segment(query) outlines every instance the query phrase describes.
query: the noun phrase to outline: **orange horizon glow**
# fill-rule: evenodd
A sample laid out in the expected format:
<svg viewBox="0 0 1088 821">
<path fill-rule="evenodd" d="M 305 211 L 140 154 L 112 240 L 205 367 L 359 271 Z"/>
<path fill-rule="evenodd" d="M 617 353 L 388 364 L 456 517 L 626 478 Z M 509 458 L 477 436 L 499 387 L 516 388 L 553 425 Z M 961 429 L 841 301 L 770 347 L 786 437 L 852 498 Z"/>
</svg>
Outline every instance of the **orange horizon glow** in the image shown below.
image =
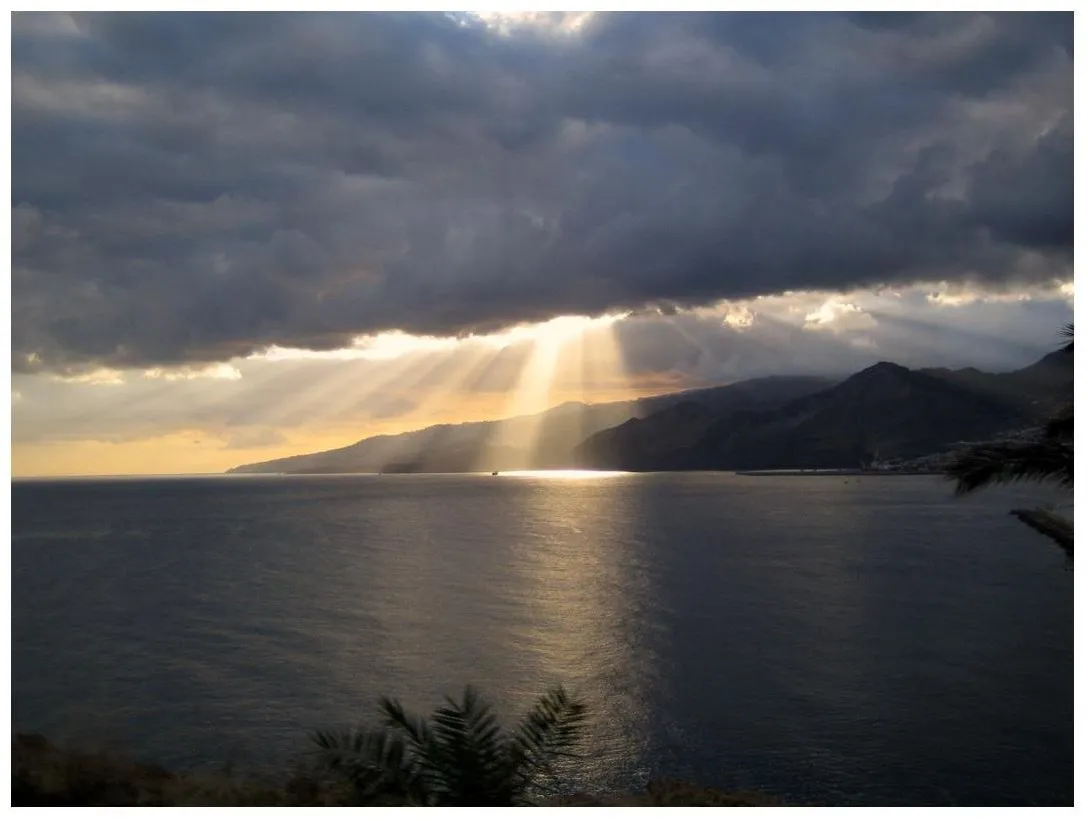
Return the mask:
<svg viewBox="0 0 1088 821">
<path fill-rule="evenodd" d="M 405 335 L 373 339 L 361 347 L 323 354 L 273 349 L 261 371 L 242 373 L 230 365 L 201 371 L 211 376 L 229 373 L 231 383 L 251 391 L 270 391 L 275 401 L 255 411 L 253 424 L 226 430 L 207 430 L 196 427 L 127 439 L 65 439 L 12 443 L 12 474 L 21 477 L 218 474 L 236 466 L 340 448 L 373 436 L 405 434 L 434 426 L 484 421 L 500 423 L 491 444 L 511 443 L 534 450 L 540 427 L 536 419 L 511 426 L 508 422 L 534 416 L 569 402 L 593 404 L 632 400 L 677 389 L 673 375 L 644 378 L 636 386 L 627 377 L 611 327 L 620 315 L 599 317 L 560 317 L 532 326 L 518 326 L 503 333 L 440 344 L 425 338 L 417 350 Z M 300 367 L 303 359 L 351 360 L 361 358 L 381 359 L 381 370 L 365 383 L 345 378 L 339 366 L 306 384 L 303 391 L 277 391 L 271 381 Z M 506 390 L 470 390 L 467 386 L 513 345 L 531 345 L 512 387 Z M 350 419 L 351 408 L 364 408 L 371 399 L 405 395 L 415 402 L 409 410 L 386 419 Z M 229 434 L 250 429 L 275 432 L 276 443 L 249 447 L 232 447 Z M 137 376 L 141 393 L 136 402 L 158 401 L 160 380 L 174 380 L 173 374 L 143 372 Z M 125 384 L 125 374 L 110 372 L 110 379 L 95 384 L 101 392 Z M 302 416 L 309 423 L 292 427 L 288 420 Z M 209 405 L 202 391 L 194 400 L 199 407 Z M 486 454 L 481 454 L 481 470 L 487 469 Z"/>
</svg>

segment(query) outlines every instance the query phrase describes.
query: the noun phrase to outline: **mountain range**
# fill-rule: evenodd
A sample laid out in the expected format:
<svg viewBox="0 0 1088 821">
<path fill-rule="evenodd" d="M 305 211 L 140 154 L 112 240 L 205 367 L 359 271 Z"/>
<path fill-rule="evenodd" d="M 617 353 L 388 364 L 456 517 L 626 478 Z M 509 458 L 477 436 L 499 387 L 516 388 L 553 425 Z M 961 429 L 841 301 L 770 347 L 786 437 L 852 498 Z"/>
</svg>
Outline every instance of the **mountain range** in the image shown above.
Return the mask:
<svg viewBox="0 0 1088 821">
<path fill-rule="evenodd" d="M 956 370 L 933 368 L 913 370 L 885 361 L 842 379 L 806 376 L 762 378 L 634 400 L 598 404 L 566 403 L 540 414 L 509 419 L 434 426 L 405 434 L 370 437 L 342 448 L 235 467 L 231 473 L 301 473 L 458 472 L 571 467 L 642 471 L 665 470 L 744 470 L 798 468 L 854 468 L 877 461 L 912 459 L 948 449 L 958 441 L 983 439 L 1040 422 L 1072 391 L 1072 354 L 1057 351 L 1026 368 L 996 375 L 971 368 Z"/>
</svg>

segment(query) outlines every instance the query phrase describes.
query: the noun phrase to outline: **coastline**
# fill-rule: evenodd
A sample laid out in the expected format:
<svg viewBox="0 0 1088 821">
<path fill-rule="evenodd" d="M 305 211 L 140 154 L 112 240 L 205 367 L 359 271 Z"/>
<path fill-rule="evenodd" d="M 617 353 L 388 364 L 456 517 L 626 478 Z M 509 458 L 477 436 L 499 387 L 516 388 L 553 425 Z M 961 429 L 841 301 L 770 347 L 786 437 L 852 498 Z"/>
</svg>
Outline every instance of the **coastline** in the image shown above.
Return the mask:
<svg viewBox="0 0 1088 821">
<path fill-rule="evenodd" d="M 931 470 L 873 470 L 851 469 L 813 469 L 809 470 L 799 469 L 769 469 L 765 470 L 735 471 L 735 475 L 761 477 L 804 476 L 908 476 L 938 476 L 942 475 L 941 471 Z"/>
</svg>

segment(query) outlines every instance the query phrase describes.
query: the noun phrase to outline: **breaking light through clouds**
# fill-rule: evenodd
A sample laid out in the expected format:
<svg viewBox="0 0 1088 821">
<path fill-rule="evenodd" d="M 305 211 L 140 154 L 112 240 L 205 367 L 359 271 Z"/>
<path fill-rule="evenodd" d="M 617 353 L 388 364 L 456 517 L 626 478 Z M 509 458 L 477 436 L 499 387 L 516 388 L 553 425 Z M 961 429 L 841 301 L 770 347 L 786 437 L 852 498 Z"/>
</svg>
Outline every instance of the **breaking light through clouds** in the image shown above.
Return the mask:
<svg viewBox="0 0 1088 821">
<path fill-rule="evenodd" d="M 67 377 L 15 374 L 15 450 L 39 473 L 41 464 L 69 464 L 64 458 L 87 458 L 108 473 L 122 472 L 105 456 L 131 449 L 131 469 L 148 465 L 145 448 L 169 448 L 190 469 L 218 470 L 238 463 L 340 446 L 368 435 L 406 431 L 438 423 L 523 416 L 569 401 L 610 401 L 773 374 L 846 374 L 879 360 L 893 360 L 909 366 L 974 366 L 996 371 L 1026 365 L 1057 342 L 1056 329 L 1071 313 L 1072 290 L 1061 284 L 1030 297 L 1006 294 L 935 305 L 932 299 L 941 286 L 922 285 L 894 292 L 796 293 L 675 313 L 645 312 L 596 318 L 566 318 L 493 336 L 433 339 L 396 335 L 389 344 L 325 352 L 273 350 L 204 369 L 93 372 Z M 506 438 L 537 436 L 532 424 L 508 425 Z M 183 426 L 194 435 L 170 437 Z"/>
<path fill-rule="evenodd" d="M 806 315 L 803 328 L 813 330 L 824 330 L 836 333 L 847 331 L 867 330 L 875 327 L 876 323 L 871 316 L 854 303 L 829 299 L 818 309 Z"/>
<path fill-rule="evenodd" d="M 565 35 L 572 36 L 580 33 L 598 12 L 587 11 L 575 12 L 529 11 L 478 11 L 467 13 L 482 22 L 491 30 L 508 36 L 522 30 L 528 30 L 547 33 L 553 35 Z"/>
<path fill-rule="evenodd" d="M 12 37 L 12 405 L 16 472 L 127 472 L 158 462 L 160 471 L 213 470 L 433 424 L 529 413 L 565 401 L 605 401 L 772 374 L 845 374 L 883 358 L 911 366 L 1020 367 L 1054 347 L 1056 329 L 1073 317 L 1072 18 L 1070 14 L 812 14 L 467 12 L 412 14 L 14 14 Z"/>
</svg>

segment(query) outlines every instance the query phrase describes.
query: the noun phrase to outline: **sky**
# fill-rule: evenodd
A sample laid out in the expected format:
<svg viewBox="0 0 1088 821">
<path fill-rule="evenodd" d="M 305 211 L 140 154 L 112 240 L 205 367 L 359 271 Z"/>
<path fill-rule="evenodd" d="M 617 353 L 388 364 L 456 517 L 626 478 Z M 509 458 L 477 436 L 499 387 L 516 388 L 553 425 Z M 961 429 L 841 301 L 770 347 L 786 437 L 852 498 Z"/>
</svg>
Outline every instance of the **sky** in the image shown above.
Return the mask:
<svg viewBox="0 0 1088 821">
<path fill-rule="evenodd" d="M 999 371 L 1025 366 L 1054 347 L 1073 304 L 1073 14 L 891 13 L 375 13 L 14 14 L 12 20 L 12 460 L 14 475 L 220 472 L 234 465 L 339 446 L 370 435 L 532 412 L 566 401 L 609 401 L 774 374 L 847 374 L 878 361 Z"/>
</svg>

